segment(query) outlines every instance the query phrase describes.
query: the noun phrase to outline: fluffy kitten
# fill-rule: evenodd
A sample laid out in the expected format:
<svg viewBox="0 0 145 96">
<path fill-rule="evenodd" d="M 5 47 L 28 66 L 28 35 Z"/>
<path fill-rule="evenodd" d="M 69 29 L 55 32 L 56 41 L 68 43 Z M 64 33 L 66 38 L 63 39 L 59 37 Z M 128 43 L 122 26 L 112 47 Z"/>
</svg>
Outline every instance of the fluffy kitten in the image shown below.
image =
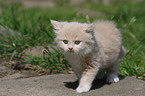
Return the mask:
<svg viewBox="0 0 145 96">
<path fill-rule="evenodd" d="M 123 55 L 125 54 L 125 50 L 123 46 L 121 44 L 121 36 L 119 31 L 116 27 L 116 26 L 113 22 L 105 21 L 98 21 L 91 24 L 75 22 L 60 22 L 52 20 L 50 21 L 55 29 L 54 32 L 56 33 L 56 37 L 55 40 L 60 50 L 65 56 L 68 60 L 74 71 L 79 80 L 79 87 L 75 90 L 79 93 L 85 92 L 89 91 L 92 85 L 92 83 L 96 76 L 96 74 L 99 79 L 103 78 L 104 74 L 107 73 L 107 82 L 117 82 L 119 81 L 118 74 L 118 61 L 120 54 Z"/>
</svg>

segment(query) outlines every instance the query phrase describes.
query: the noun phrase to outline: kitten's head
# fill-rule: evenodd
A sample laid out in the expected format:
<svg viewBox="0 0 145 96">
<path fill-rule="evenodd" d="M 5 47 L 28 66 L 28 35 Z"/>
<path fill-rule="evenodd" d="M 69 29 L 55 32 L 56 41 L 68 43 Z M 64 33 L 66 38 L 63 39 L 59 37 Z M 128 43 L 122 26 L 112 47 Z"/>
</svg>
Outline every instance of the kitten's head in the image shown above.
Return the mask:
<svg viewBox="0 0 145 96">
<path fill-rule="evenodd" d="M 51 21 L 51 22 L 54 28 L 55 28 L 54 32 L 56 33 L 56 37 L 55 40 L 60 50 L 64 52 L 71 53 L 76 53 L 87 54 L 91 52 L 94 46 L 95 41 L 94 41 L 93 37 L 92 33 L 93 35 L 93 25 L 91 24 L 82 23 L 74 22 L 60 22 L 52 20 Z"/>
</svg>

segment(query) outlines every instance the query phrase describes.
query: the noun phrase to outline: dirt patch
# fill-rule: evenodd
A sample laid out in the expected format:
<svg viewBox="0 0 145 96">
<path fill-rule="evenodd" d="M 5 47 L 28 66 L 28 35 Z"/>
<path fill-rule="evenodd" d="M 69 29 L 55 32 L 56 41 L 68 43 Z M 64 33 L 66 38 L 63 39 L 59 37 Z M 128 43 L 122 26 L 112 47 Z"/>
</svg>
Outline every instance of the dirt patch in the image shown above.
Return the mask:
<svg viewBox="0 0 145 96">
<path fill-rule="evenodd" d="M 42 46 L 35 46 L 37 47 L 29 48 L 28 48 L 22 51 L 24 52 L 20 53 L 23 55 L 30 55 L 40 57 L 42 57 L 43 53 L 43 50 L 46 49 Z M 25 60 L 28 59 L 27 57 L 23 56 L 23 57 Z"/>
<path fill-rule="evenodd" d="M 55 7 L 55 2 L 54 4 L 53 0 L 12 0 L 14 1 L 6 0 L 0 0 L 1 3 L 6 3 L 19 2 L 23 4 L 25 8 L 38 7 L 48 7 L 52 8 Z"/>
<path fill-rule="evenodd" d="M 1 64 L 0 62 L 0 78 L 8 75 L 13 75 L 11 74 L 17 73 L 17 71 L 5 66 L 7 62 L 2 61 L 4 62 L 1 61 L 3 60 L 0 60 Z"/>
<path fill-rule="evenodd" d="M 81 14 L 83 14 L 91 16 L 98 16 L 105 17 L 105 14 L 101 12 L 87 9 L 77 9 L 76 11 Z"/>
<path fill-rule="evenodd" d="M 34 7 L 50 7 L 51 8 L 55 7 L 55 3 L 51 0 L 21 0 L 23 1 L 19 1 L 27 8 Z"/>
<path fill-rule="evenodd" d="M 17 73 L 21 74 L 17 76 L 17 78 L 21 78 L 30 77 L 38 76 L 50 74 L 50 70 L 45 69 L 39 66 L 28 64 L 23 64 L 17 61 L 13 61 L 9 62 L 1 62 L 0 65 L 0 78 L 10 75 L 17 74 Z M 53 74 L 56 72 L 52 73 Z"/>
<path fill-rule="evenodd" d="M 70 5 L 81 4 L 79 3 L 83 3 L 87 0 L 70 0 Z"/>
<path fill-rule="evenodd" d="M 0 60 L 1 64 L 0 62 L 0 78 L 10 75 L 16 74 L 19 73 L 19 75 L 17 75 L 17 78 L 26 78 L 30 77 L 39 76 L 51 74 L 62 73 L 73 73 L 71 68 L 68 70 L 58 71 L 60 70 L 55 70 L 51 71 L 50 69 L 39 67 L 41 66 L 29 64 L 24 64 L 19 61 L 12 61 L 10 62 L 6 60 Z"/>
<path fill-rule="evenodd" d="M 22 57 L 24 60 L 28 60 L 30 58 L 27 56 L 32 55 L 30 56 L 42 57 L 43 55 L 43 51 L 47 49 L 46 48 L 42 46 L 35 46 L 35 47 L 24 49 L 26 50 L 22 50 L 24 51 L 18 55 L 22 55 Z M 56 46 L 54 46 L 48 45 L 47 48 L 51 51 L 52 51 L 52 47 L 56 49 Z"/>
</svg>

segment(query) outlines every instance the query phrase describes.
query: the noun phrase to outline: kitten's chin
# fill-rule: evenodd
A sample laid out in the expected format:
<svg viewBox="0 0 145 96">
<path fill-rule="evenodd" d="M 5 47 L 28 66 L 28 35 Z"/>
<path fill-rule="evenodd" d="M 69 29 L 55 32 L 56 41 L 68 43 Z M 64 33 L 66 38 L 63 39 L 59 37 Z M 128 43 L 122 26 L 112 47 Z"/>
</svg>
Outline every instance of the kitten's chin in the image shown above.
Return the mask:
<svg viewBox="0 0 145 96">
<path fill-rule="evenodd" d="M 68 50 L 61 50 L 62 53 L 73 54 L 76 52 L 73 50 L 72 51 Z"/>
<path fill-rule="evenodd" d="M 75 53 L 73 50 L 71 51 L 66 51 L 69 53 Z"/>
</svg>

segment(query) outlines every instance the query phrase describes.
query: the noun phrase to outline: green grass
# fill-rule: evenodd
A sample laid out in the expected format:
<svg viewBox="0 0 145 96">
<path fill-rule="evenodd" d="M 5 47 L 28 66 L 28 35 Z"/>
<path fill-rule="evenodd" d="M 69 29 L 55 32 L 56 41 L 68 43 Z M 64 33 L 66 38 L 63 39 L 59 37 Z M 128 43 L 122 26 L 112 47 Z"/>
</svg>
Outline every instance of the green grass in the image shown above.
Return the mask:
<svg viewBox="0 0 145 96">
<path fill-rule="evenodd" d="M 8 28 L 12 28 L 11 29 L 16 31 L 22 35 L 20 36 L 14 35 L 9 32 L 8 34 L 10 35 L 5 35 L 0 33 L 0 57 L 3 58 L 9 58 L 9 60 L 13 60 L 18 59 L 19 61 L 22 57 L 18 56 L 24 49 L 31 48 L 35 46 L 41 46 L 54 45 L 53 41 L 54 41 L 55 34 L 53 33 L 53 29 L 50 23 L 50 19 L 54 19 L 60 21 L 71 21 L 88 22 L 88 18 L 86 18 L 86 15 L 76 12 L 76 9 L 87 9 L 96 11 L 105 14 L 105 16 L 104 17 L 98 16 L 89 16 L 89 21 L 92 22 L 97 19 L 102 19 L 115 21 L 119 29 L 121 30 L 123 38 L 123 44 L 128 51 L 127 55 L 123 58 L 120 61 L 120 68 L 119 73 L 123 75 L 130 76 L 135 76 L 135 77 L 140 79 L 145 80 L 145 24 L 145 1 L 133 3 L 128 1 L 127 3 L 124 2 L 120 3 L 113 0 L 111 4 L 107 6 L 101 3 L 96 4 L 96 3 L 91 2 L 87 2 L 87 3 L 70 6 L 69 6 L 63 2 L 59 2 L 59 0 L 56 0 L 57 6 L 54 8 L 37 8 L 39 7 L 27 9 L 23 8 L 23 5 L 19 3 L 13 3 L 8 5 L 2 4 L 1 3 L 1 8 L 3 9 L 2 13 L 0 15 L 0 25 L 5 26 L 6 30 L 10 31 L 9 30 Z M 48 48 L 43 57 L 35 57 L 30 55 L 28 56 L 30 59 L 26 61 L 25 60 L 21 60 L 22 63 L 27 64 L 37 65 L 50 70 L 50 73 L 57 70 L 59 71 L 68 70 L 68 67 L 66 59 L 58 51 L 54 49 L 50 52 Z"/>
</svg>

